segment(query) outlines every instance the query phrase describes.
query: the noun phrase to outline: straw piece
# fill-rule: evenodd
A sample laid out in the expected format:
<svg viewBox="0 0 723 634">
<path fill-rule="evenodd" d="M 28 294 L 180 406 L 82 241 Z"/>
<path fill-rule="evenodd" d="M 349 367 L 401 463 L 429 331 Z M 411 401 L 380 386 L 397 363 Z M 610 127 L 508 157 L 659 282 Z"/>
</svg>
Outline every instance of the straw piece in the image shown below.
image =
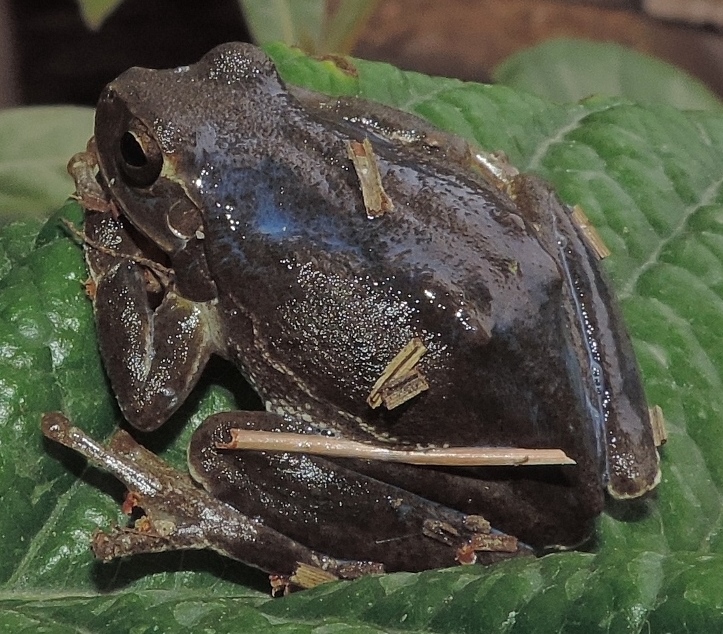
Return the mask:
<svg viewBox="0 0 723 634">
<path fill-rule="evenodd" d="M 362 459 L 420 465 L 453 466 L 510 466 L 569 465 L 576 463 L 561 450 L 555 449 L 496 448 L 490 447 L 458 447 L 406 450 L 392 449 L 345 439 L 317 435 L 261 431 L 231 428 L 231 442 L 215 444 L 218 449 L 269 451 L 310 454 L 329 457 Z"/>
<path fill-rule="evenodd" d="M 419 370 L 415 367 L 426 352 L 427 348 L 419 337 L 414 337 L 390 362 L 372 388 L 366 402 L 370 407 L 376 408 L 383 404 L 389 409 L 393 409 L 429 388 L 427 381 Z"/>
<path fill-rule="evenodd" d="M 346 141 L 348 157 L 352 162 L 360 182 L 364 204 L 369 218 L 378 218 L 393 209 L 393 203 L 391 198 L 384 190 L 376 157 L 369 139 L 365 138 L 361 143 L 355 140 Z"/>
<path fill-rule="evenodd" d="M 663 411 L 661 407 L 657 405 L 649 408 L 649 413 L 650 423 L 652 428 L 654 440 L 656 447 L 660 447 L 667 442 L 668 436 Z"/>
<path fill-rule="evenodd" d="M 587 245 L 593 252 L 599 261 L 607 257 L 611 254 L 595 227 L 590 222 L 583 210 L 579 205 L 575 205 L 572 209 L 571 219 L 573 223 L 580 231 Z"/>
</svg>

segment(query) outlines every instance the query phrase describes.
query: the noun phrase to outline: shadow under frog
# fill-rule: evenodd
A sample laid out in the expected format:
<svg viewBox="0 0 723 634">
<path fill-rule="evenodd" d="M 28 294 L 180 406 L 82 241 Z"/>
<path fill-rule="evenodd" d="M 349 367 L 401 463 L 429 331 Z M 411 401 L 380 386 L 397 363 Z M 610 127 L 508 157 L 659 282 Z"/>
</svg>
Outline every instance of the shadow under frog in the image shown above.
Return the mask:
<svg viewBox="0 0 723 634">
<path fill-rule="evenodd" d="M 488 519 L 493 538 L 518 537 L 499 552 L 481 545 L 469 559 L 484 562 L 553 547 L 574 547 L 589 538 L 607 493 L 618 499 L 639 497 L 659 481 L 658 459 L 638 369 L 612 293 L 582 232 L 548 186 L 409 114 L 355 99 L 333 99 L 283 85 L 270 59 L 251 45 L 229 44 L 214 49 L 194 66 L 162 71 L 132 68 L 106 87 L 97 107 L 95 137 L 80 162 L 92 170 L 98 165 L 100 190 L 79 185 L 78 196 L 86 205 L 87 260 L 95 284 L 94 307 L 104 365 L 124 415 L 136 429 L 155 430 L 184 402 L 212 353 L 233 361 L 263 400 L 266 412 L 236 412 L 214 415 L 197 430 L 189 448 L 190 473 L 210 495 L 292 541 L 334 558 L 380 562 L 386 570 L 416 570 L 453 565 Z M 571 466 L 429 467 L 288 453 L 222 450 L 230 428 L 318 434 L 397 448 L 456 446 L 560 448 L 577 463 Z M 398 407 L 370 407 L 369 394 L 389 363 L 411 340 L 421 340 L 426 350 L 415 369 L 428 386 Z M 373 213 L 348 150 L 364 145 L 390 205 L 384 213 Z M 287 542 L 271 541 L 279 552 L 270 558 L 261 539 L 255 547 L 230 555 L 272 572 L 298 555 Z M 167 536 L 167 548 L 193 547 Z"/>
</svg>

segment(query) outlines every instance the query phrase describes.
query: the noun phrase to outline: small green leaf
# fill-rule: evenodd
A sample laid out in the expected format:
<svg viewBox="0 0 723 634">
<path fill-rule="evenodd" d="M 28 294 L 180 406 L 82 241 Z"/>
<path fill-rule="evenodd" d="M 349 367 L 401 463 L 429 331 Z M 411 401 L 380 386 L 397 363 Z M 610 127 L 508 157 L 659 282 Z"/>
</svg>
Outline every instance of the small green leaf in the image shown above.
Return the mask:
<svg viewBox="0 0 723 634">
<path fill-rule="evenodd" d="M 326 0 L 238 0 L 255 42 L 264 45 L 274 42 L 280 42 L 298 47 L 310 54 L 348 54 L 379 0 L 340 0 L 333 2 Z"/>
<path fill-rule="evenodd" d="M 244 16 L 256 42 L 260 44 L 277 41 L 285 42 L 286 44 L 298 46 L 311 53 L 321 52 L 323 27 L 326 13 L 326 0 L 239 0 Z"/>
<path fill-rule="evenodd" d="M 97 30 L 105 20 L 124 0 L 76 0 L 79 6 L 81 14 L 86 25 L 93 30 Z"/>
<path fill-rule="evenodd" d="M 548 41 L 515 54 L 500 64 L 493 73 L 495 81 L 519 90 L 525 90 L 558 103 L 578 101 L 590 96 L 620 96 L 644 105 L 667 104 L 681 109 L 720 110 L 723 104 L 704 84 L 673 65 L 614 43 L 603 43 L 570 39 L 557 39 Z"/>
</svg>

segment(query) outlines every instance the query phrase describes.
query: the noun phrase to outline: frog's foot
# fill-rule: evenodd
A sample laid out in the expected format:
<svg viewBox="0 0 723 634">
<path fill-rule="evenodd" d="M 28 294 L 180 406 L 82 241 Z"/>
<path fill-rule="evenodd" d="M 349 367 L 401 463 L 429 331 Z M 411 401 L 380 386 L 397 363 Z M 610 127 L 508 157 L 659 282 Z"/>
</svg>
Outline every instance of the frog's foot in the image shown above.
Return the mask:
<svg viewBox="0 0 723 634">
<path fill-rule="evenodd" d="M 424 535 L 455 548 L 455 560 L 462 565 L 474 564 L 479 560 L 478 553 L 517 553 L 520 548 L 518 540 L 514 537 L 492 529 L 488 521 L 481 516 L 466 515 L 463 522 L 464 528 L 469 530 L 471 534 L 465 532 L 464 538 L 458 529 L 446 522 L 437 520 L 426 520 L 423 525 L 423 531 Z"/>
<path fill-rule="evenodd" d="M 97 532 L 92 539 L 95 556 L 104 561 L 124 556 L 173 550 L 209 548 L 229 557 L 288 579 L 291 586 L 308 587 L 330 580 L 355 578 L 367 574 L 384 572 L 382 565 L 371 562 L 338 560 L 316 552 L 270 528 L 259 519 L 249 517 L 209 495 L 194 484 L 188 476 L 177 471 L 137 443 L 125 431 L 118 431 L 105 448 L 71 424 L 65 416 L 57 412 L 44 414 L 42 425 L 44 435 L 80 453 L 95 465 L 113 474 L 130 490 L 122 509 L 134 518 L 130 529 L 117 527 L 109 533 Z"/>
<path fill-rule="evenodd" d="M 106 190 L 98 180 L 99 168 L 97 150 L 94 137 L 90 138 L 85 151 L 77 153 L 71 157 L 67 165 L 67 171 L 74 181 L 76 188 L 74 196 L 86 210 L 104 213 L 108 213 L 117 218 L 118 214 L 117 207 Z"/>
</svg>

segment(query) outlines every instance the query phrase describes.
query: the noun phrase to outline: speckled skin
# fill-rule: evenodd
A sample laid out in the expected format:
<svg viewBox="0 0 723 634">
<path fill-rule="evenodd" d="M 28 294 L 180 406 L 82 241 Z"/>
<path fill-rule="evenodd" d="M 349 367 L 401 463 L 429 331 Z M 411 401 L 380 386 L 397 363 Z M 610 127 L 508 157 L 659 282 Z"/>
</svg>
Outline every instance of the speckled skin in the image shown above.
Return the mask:
<svg viewBox="0 0 723 634">
<path fill-rule="evenodd" d="M 448 513 L 453 526 L 463 523 L 463 513 L 483 514 L 494 526 L 537 548 L 576 545 L 588 538 L 607 489 L 617 497 L 634 497 L 653 487 L 658 475 L 658 463 L 637 366 L 610 291 L 592 255 L 570 220 L 569 212 L 541 181 L 514 173 L 499 179 L 474 159 L 468 144 L 411 116 L 366 102 L 325 100 L 310 93 L 285 88 L 265 54 L 248 45 L 232 44 L 217 48 L 192 67 L 166 71 L 131 69 L 108 86 L 98 105 L 95 134 L 101 171 L 109 192 L 133 231 L 104 213 L 90 217 L 86 230 L 102 244 L 124 239 L 122 250 L 134 251 L 138 231 L 158 247 L 176 275 L 157 307 L 149 301 L 142 265 L 90 251 L 89 262 L 98 287 L 95 304 L 104 362 L 126 418 L 139 429 L 155 429 L 184 401 L 212 352 L 233 360 L 265 401 L 268 413 L 240 413 L 209 422 L 198 431 L 190 449 L 191 471 L 209 491 L 293 538 L 335 556 L 383 561 L 389 569 L 421 569 L 454 563 L 454 549 L 421 535 L 420 518 Z M 369 442 L 416 446 L 467 445 L 563 448 L 578 464 L 573 467 L 443 470 L 357 461 L 217 452 L 210 441 L 231 426 L 336 434 Z M 365 399 L 384 368 L 412 337 L 420 337 L 429 349 L 419 365 L 431 388 L 397 409 L 370 409 Z M 370 219 L 344 142 L 369 138 L 393 211 Z M 128 129 L 147 153 L 137 157 Z"/>
</svg>

